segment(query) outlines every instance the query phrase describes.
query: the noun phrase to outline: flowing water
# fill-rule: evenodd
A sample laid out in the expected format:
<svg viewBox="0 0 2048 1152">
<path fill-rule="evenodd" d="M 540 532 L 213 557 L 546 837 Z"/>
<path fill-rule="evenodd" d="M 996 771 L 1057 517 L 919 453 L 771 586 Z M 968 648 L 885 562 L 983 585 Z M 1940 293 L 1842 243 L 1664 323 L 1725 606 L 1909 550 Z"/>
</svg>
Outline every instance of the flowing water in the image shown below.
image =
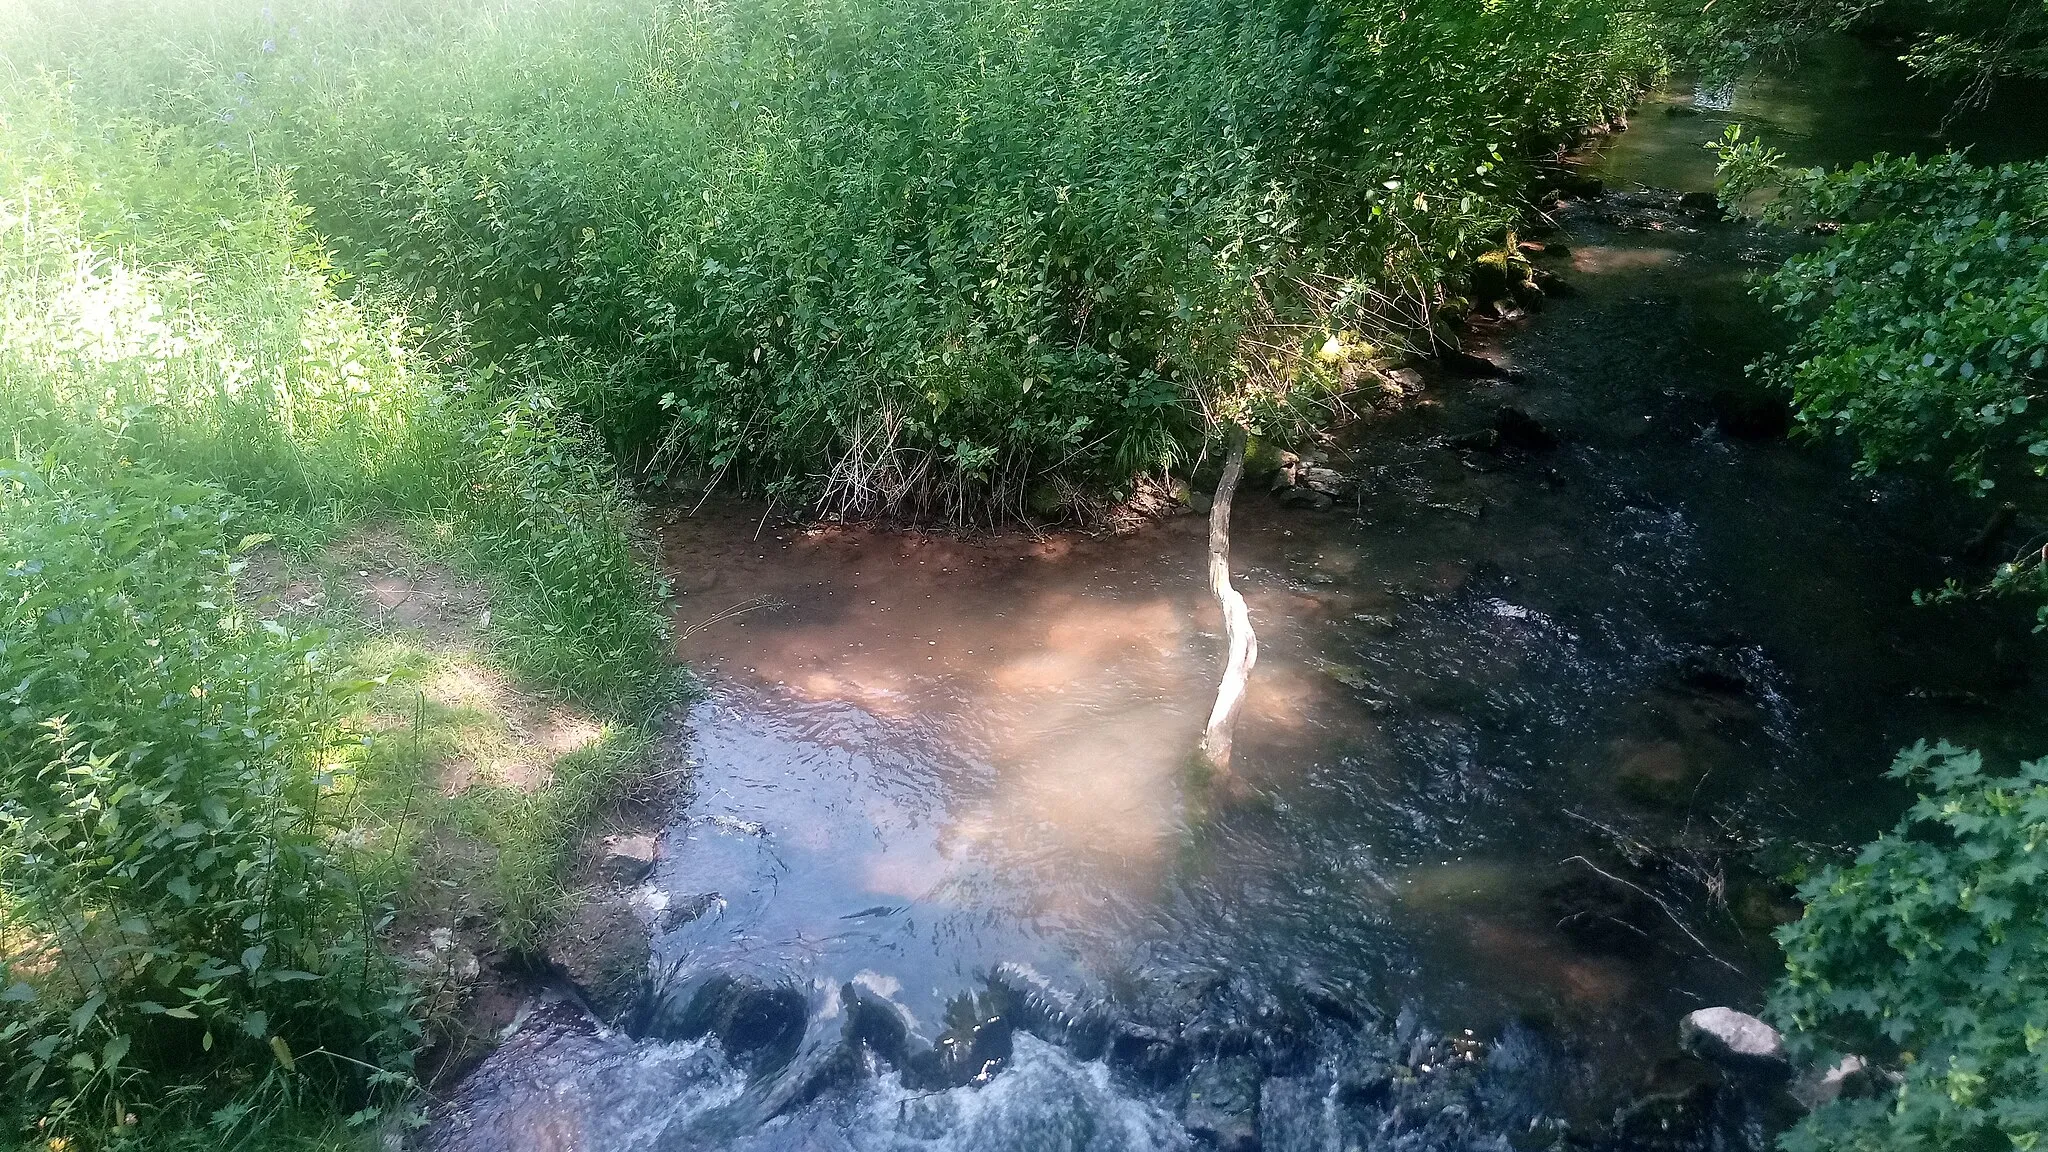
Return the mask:
<svg viewBox="0 0 2048 1152">
<path fill-rule="evenodd" d="M 1208 780 L 1189 766 L 1218 675 L 1220 622 L 1203 586 L 1204 520 L 1172 517 L 1131 535 L 961 539 L 858 528 L 806 528 L 733 504 L 657 511 L 664 563 L 679 587 L 679 651 L 709 686 L 676 747 L 695 773 L 645 890 L 660 980 L 625 1029 L 598 1029 L 569 1006 L 546 1007 L 460 1087 L 428 1136 L 440 1149 L 1022 1149 L 1618 1147 L 1759 1148 L 1784 1117 L 1769 1096 L 1726 1085 L 1675 1050 L 1677 1018 L 1700 1005 L 1756 1007 L 1776 959 L 1767 932 L 1795 909 L 1775 877 L 1810 851 L 1865 839 L 1902 806 L 1877 776 L 1900 744 L 1946 736 L 2010 755 L 2046 747 L 2025 624 L 1998 607 L 1912 608 L 1910 592 L 1969 570 L 1957 556 L 1988 510 L 1931 481 L 1855 482 L 1832 453 L 1762 437 L 1773 416 L 1742 389 L 1742 364 L 1773 337 L 1742 281 L 1795 242 L 1740 225 L 1703 222 L 1644 186 L 1697 190 L 1712 180 L 1703 142 L 1738 118 L 1805 163 L 1928 145 L 1940 112 L 1865 56 L 1847 52 L 1805 79 L 1658 97 L 1592 163 L 1616 192 L 1568 210 L 1541 261 L 1579 289 L 1535 317 L 1475 334 L 1517 374 L 1511 382 L 1428 376 L 1422 402 L 1354 429 L 1329 451 L 1331 465 L 1361 479 L 1360 496 L 1326 512 L 1287 510 L 1255 488 L 1238 503 L 1233 560 L 1262 644 L 1231 777 Z M 1509 404 L 1557 438 L 1495 454 L 1450 446 Z"/>
</svg>

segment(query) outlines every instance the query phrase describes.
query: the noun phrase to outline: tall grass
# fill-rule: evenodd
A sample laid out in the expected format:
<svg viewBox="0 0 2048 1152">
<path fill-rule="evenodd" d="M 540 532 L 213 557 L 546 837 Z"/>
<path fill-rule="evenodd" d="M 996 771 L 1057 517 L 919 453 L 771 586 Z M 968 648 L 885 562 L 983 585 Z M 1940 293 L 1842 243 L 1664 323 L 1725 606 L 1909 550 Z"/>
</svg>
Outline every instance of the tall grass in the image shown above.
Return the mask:
<svg viewBox="0 0 2048 1152">
<path fill-rule="evenodd" d="M 699 3 L 569 0 L 244 5 L 188 0 L 147 22 L 120 3 L 44 23 L 39 59 L 63 59 L 93 97 L 185 124 L 219 150 L 292 166 L 295 184 L 365 275 L 431 310 L 435 330 L 475 344 L 501 364 L 544 374 L 621 456 L 653 470 L 728 478 L 838 514 L 904 511 L 961 518 L 1019 511 L 1031 486 L 1056 478 L 1099 487 L 1187 460 L 1223 408 L 1249 405 L 1275 419 L 1322 399 L 1333 382 L 1313 353 L 1335 337 L 1376 345 L 1426 342 L 1465 262 L 1514 219 L 1523 160 L 1624 101 L 1659 61 L 1647 24 L 1615 0 L 1348 0 L 709 0 Z"/>
<path fill-rule="evenodd" d="M 349 289 L 282 172 L 200 146 L 185 128 L 82 106 L 61 83 L 37 77 L 0 86 L 0 695 L 0 1123 L 49 1145 L 165 1147 L 195 1125 L 234 1145 L 305 1125 L 307 1110 L 348 1112 L 399 1098 L 420 1033 L 412 988 L 379 939 L 409 869 L 394 866 L 405 830 L 377 813 L 363 669 L 327 633 L 253 615 L 236 585 L 254 549 L 273 541 L 307 549 L 367 518 L 431 521 L 448 527 L 447 550 L 493 587 L 496 657 L 628 732 L 561 793 L 544 787 L 492 827 L 519 899 L 546 889 L 601 777 L 666 690 L 661 629 L 630 536 L 631 505 L 601 447 L 532 380 L 506 378 L 469 360 L 424 355 L 403 315 Z M 545 909 L 509 908 L 525 939 Z"/>
</svg>

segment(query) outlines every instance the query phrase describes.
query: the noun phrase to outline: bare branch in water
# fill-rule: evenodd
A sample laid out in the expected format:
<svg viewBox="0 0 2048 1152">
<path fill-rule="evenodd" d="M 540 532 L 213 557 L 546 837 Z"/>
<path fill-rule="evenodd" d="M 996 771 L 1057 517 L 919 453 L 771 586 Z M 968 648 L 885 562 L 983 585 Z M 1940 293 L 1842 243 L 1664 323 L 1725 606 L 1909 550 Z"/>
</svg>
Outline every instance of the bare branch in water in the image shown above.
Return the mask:
<svg viewBox="0 0 2048 1152">
<path fill-rule="evenodd" d="M 1228 456 L 1211 506 L 1209 532 L 1209 583 L 1223 613 L 1229 655 L 1202 744 L 1202 753 L 1214 769 L 1224 773 L 1229 767 L 1235 723 L 1244 698 L 1248 678 L 1257 660 L 1257 642 L 1243 597 L 1231 584 L 1229 562 L 1231 503 L 1244 469 L 1248 435 L 1243 425 L 1232 426 Z"/>
</svg>

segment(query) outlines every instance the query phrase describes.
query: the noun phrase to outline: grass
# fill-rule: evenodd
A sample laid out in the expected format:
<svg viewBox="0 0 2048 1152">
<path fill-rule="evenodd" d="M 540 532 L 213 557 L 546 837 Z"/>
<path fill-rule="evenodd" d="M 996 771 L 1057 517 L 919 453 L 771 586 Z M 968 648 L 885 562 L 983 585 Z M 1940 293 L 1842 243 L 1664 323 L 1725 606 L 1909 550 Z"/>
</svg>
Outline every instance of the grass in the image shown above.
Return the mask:
<svg viewBox="0 0 2048 1152">
<path fill-rule="evenodd" d="M 0 616 L 0 958 L 1 1118 L 17 1136 L 45 1147 L 316 1147 L 363 1135 L 411 1101 L 414 1055 L 445 1022 L 449 988 L 413 938 L 454 886 L 493 924 L 493 945 L 529 950 L 559 908 L 559 881 L 580 829 L 643 768 L 646 719 L 678 690 L 650 575 L 636 557 L 631 497 L 599 444 L 532 383 L 497 382 L 475 359 L 424 352 L 421 332 L 348 285 L 284 179 L 206 152 L 174 128 L 84 111 L 60 87 L 18 79 L 0 90 L 0 423 L 0 567 L 9 593 Z M 339 565 L 371 560 L 432 576 L 487 610 L 458 631 L 365 611 Z M 578 747 L 536 757 L 509 721 L 521 708 L 577 715 Z M 450 761 L 495 753 L 528 769 L 526 778 L 438 788 Z M 436 687 L 457 670 L 503 690 L 494 700 L 433 702 Z M 270 586 L 296 594 L 264 604 Z"/>
</svg>

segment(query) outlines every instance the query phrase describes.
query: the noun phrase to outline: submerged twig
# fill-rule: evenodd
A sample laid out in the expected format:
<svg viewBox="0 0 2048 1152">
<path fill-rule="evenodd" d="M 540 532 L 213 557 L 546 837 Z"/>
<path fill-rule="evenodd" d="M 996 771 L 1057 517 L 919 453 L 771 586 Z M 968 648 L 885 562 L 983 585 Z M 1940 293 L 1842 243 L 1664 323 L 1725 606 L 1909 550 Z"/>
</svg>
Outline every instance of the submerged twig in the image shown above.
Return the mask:
<svg viewBox="0 0 2048 1152">
<path fill-rule="evenodd" d="M 704 620 L 691 625 L 681 631 L 680 638 L 687 639 L 710 627 L 756 610 L 765 609 L 776 610 L 787 606 L 786 602 L 766 596 L 752 598 L 727 608 Z"/>
<path fill-rule="evenodd" d="M 1602 877 L 1635 891 L 1653 901 L 1689 939 L 1710 959 L 1733 972 L 1742 973 L 1742 968 L 1722 958 L 1693 931 L 1667 902 L 1651 891 L 1602 869 L 1581 854 L 1566 858 L 1562 863 L 1579 862 Z"/>
</svg>

